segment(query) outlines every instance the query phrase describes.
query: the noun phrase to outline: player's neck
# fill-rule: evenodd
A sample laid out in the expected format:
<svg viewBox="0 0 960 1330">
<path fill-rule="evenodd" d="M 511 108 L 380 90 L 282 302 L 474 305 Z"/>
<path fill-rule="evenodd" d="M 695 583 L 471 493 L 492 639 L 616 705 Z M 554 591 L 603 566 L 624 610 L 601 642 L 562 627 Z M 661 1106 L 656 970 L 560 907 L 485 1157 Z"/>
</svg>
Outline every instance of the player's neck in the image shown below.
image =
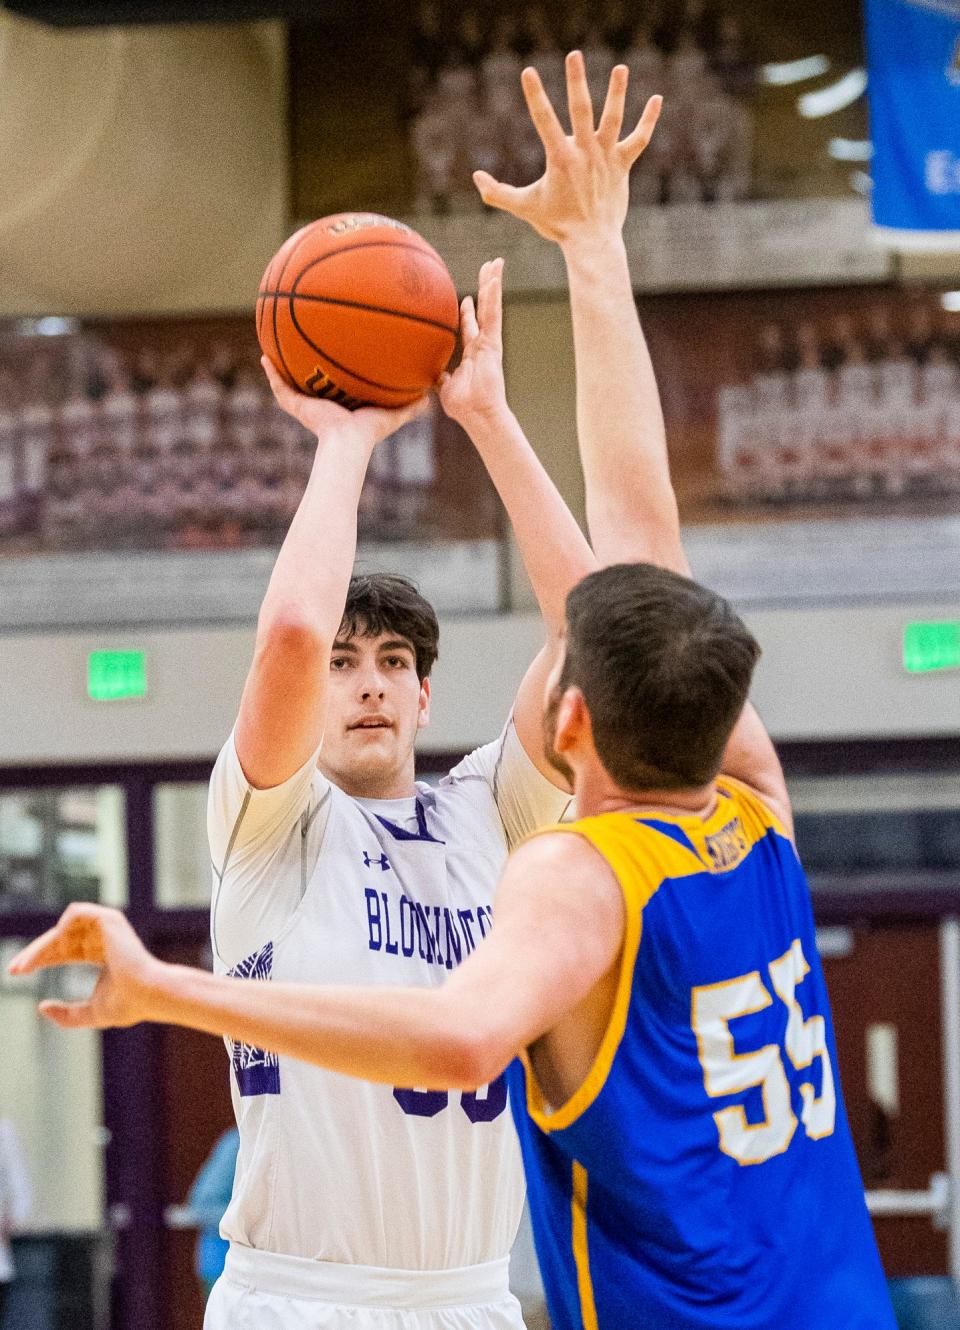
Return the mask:
<svg viewBox="0 0 960 1330">
<path fill-rule="evenodd" d="M 716 804 L 716 792 L 712 782 L 705 786 L 681 790 L 627 791 L 616 785 L 604 770 L 583 770 L 577 774 L 574 790 L 575 808 L 578 817 L 591 817 L 613 812 L 639 812 L 645 814 L 661 813 L 673 816 L 710 816 Z"/>
<path fill-rule="evenodd" d="M 399 771 L 369 772 L 349 772 L 325 768 L 322 763 L 318 763 L 319 769 L 329 780 L 350 797 L 362 800 L 368 799 L 385 800 L 412 798 L 416 795 L 415 772 L 412 763 Z"/>
</svg>

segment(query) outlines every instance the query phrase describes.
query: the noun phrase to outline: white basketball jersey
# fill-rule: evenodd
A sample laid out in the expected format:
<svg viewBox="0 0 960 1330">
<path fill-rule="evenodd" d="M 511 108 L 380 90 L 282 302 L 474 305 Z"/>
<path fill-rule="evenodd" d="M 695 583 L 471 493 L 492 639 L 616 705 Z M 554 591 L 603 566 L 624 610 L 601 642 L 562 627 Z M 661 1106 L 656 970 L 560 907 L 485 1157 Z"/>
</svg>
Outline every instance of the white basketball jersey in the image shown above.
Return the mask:
<svg viewBox="0 0 960 1330">
<path fill-rule="evenodd" d="M 215 875 L 212 929 L 216 969 L 267 981 L 389 986 L 436 985 L 476 946 L 491 927 L 494 890 L 511 844 L 534 828 L 561 816 L 567 799 L 530 764 L 510 724 L 500 740 L 470 755 L 436 788 L 418 784 L 416 797 L 387 801 L 351 799 L 309 764 L 280 788 L 252 791 L 243 776 L 231 736 L 211 779 L 209 827 Z M 367 1083 L 248 1047 L 231 1047 L 232 1089 L 241 1139 L 233 1199 L 220 1228 L 235 1243 L 275 1253 L 342 1263 L 411 1269 L 457 1268 L 497 1259 L 510 1252 L 524 1202 L 522 1169 L 503 1078 L 475 1093 L 435 1091 Z"/>
</svg>

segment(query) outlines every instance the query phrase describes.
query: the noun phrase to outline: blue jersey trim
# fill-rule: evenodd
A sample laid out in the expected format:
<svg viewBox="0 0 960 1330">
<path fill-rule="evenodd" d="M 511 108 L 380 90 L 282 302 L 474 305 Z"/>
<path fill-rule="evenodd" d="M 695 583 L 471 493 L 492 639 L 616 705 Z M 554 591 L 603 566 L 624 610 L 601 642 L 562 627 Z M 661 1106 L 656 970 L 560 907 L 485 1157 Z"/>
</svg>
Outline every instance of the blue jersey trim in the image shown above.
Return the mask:
<svg viewBox="0 0 960 1330">
<path fill-rule="evenodd" d="M 639 823 L 652 829 L 668 837 L 692 853 L 698 858 L 697 850 L 683 828 L 678 825 L 653 818 L 639 817 L 634 819 Z"/>
</svg>

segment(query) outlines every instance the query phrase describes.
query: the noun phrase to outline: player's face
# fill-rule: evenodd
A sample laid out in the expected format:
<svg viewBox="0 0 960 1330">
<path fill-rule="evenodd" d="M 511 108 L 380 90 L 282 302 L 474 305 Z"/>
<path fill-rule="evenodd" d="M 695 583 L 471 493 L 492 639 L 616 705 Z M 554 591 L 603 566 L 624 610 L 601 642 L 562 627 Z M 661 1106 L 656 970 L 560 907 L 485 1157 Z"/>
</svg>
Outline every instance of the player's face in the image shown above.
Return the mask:
<svg viewBox="0 0 960 1330">
<path fill-rule="evenodd" d="M 324 736 L 320 765 L 325 774 L 349 794 L 359 797 L 382 798 L 399 797 L 412 792 L 414 742 L 418 731 L 429 719 L 429 683 L 418 679 L 414 649 L 409 641 L 390 631 L 377 636 L 359 635 L 336 641 L 331 655 Z"/>
</svg>

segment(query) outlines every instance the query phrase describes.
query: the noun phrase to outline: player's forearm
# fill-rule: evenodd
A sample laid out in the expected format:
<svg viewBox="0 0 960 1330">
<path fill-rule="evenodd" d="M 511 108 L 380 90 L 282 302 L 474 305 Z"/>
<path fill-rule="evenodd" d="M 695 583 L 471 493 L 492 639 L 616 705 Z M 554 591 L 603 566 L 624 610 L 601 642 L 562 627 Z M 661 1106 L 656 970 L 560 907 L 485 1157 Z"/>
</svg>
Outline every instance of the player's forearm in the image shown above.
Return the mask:
<svg viewBox="0 0 960 1330">
<path fill-rule="evenodd" d="M 586 486 L 588 523 L 593 547 L 601 563 L 644 559 L 685 572 L 687 567 L 680 544 L 677 507 L 670 480 L 663 414 L 652 364 L 635 306 L 625 245 L 619 233 L 583 236 L 563 246 L 570 290 L 576 364 L 578 432 Z"/>
<path fill-rule="evenodd" d="M 258 982 L 217 976 L 193 968 L 158 964 L 152 973 L 146 1007 L 148 1020 L 184 1026 L 318 1065 L 332 1071 L 375 1082 L 429 1089 L 474 1089 L 485 1082 L 473 1023 L 460 1021 L 443 989 L 373 989 Z"/>
<path fill-rule="evenodd" d="M 598 563 L 580 528 L 511 411 L 505 407 L 501 411 L 469 424 L 469 433 L 508 514 L 517 545 L 545 622 L 553 631 L 559 631 L 564 621 L 566 595 L 581 578 L 595 569 Z"/>
<path fill-rule="evenodd" d="M 345 445 L 334 435 L 320 439 L 307 486 L 279 552 L 261 608 L 259 624 L 262 634 L 276 624 L 294 622 L 312 628 L 329 647 L 339 626 L 345 595 L 355 560 L 357 533 L 357 509 L 371 450 L 352 441 Z"/>
</svg>

